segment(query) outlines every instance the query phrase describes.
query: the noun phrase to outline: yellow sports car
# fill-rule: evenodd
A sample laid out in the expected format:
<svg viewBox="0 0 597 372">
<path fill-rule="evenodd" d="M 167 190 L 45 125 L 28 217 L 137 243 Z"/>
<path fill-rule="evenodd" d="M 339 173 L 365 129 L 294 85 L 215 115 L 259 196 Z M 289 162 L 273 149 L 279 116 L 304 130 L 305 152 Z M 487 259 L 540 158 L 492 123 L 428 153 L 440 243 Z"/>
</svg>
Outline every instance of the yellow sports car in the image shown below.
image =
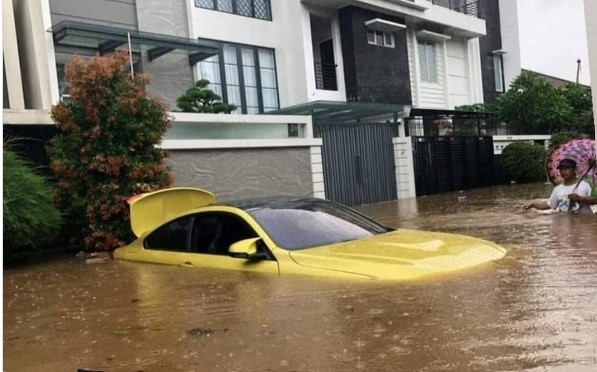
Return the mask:
<svg viewBox="0 0 597 372">
<path fill-rule="evenodd" d="M 254 199 L 224 204 L 216 204 L 214 194 L 203 190 L 190 188 L 171 188 L 129 198 L 132 230 L 138 238 L 130 244 L 115 251 L 113 256 L 117 259 L 192 267 L 265 272 L 280 274 L 299 274 L 351 278 L 366 278 L 390 280 L 409 280 L 468 268 L 504 257 L 507 250 L 491 242 L 463 235 L 388 228 L 347 207 L 323 199 L 285 197 Z"/>
</svg>

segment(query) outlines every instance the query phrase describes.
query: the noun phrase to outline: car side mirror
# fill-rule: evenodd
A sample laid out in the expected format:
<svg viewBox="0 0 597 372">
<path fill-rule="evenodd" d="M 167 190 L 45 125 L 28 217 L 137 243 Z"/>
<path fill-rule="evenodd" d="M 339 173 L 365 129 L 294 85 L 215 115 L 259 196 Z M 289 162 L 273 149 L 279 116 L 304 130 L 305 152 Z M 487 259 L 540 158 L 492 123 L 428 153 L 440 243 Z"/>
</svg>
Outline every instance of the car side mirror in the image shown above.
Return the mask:
<svg viewBox="0 0 597 372">
<path fill-rule="evenodd" d="M 258 258 L 262 258 L 262 254 L 259 252 L 257 243 L 262 239 L 260 238 L 251 238 L 236 242 L 229 247 L 228 252 L 231 257 L 238 258 L 253 259 Z"/>
</svg>

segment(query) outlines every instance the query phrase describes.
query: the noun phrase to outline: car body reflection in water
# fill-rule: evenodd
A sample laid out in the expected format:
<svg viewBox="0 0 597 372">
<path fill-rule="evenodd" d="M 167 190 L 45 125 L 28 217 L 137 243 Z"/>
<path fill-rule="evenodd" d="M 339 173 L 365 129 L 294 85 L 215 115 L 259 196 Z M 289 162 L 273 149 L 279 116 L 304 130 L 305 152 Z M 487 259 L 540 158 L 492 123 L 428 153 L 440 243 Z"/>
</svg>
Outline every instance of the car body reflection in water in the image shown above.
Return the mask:
<svg viewBox="0 0 597 372">
<path fill-rule="evenodd" d="M 440 279 L 410 283 L 364 282 L 306 276 L 212 270 L 122 262 L 88 265 L 72 259 L 4 271 L 4 370 L 75 370 L 79 368 L 115 371 L 145 370 L 150 371 L 477 371 L 504 370 L 595 371 L 597 366 L 597 217 L 518 213 L 524 200 L 549 195 L 549 185 L 501 187 L 467 191 L 465 199 L 454 193 L 357 208 L 389 226 L 465 234 L 497 242 L 509 249 L 507 257 L 477 269 Z"/>
</svg>

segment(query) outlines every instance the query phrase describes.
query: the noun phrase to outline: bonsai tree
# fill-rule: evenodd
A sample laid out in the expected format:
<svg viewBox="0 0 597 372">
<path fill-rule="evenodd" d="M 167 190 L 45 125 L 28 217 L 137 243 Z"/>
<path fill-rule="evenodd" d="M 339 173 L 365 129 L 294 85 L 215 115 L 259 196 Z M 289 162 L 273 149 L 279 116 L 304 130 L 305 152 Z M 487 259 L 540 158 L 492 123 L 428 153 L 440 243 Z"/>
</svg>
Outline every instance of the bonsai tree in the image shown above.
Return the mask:
<svg viewBox="0 0 597 372">
<path fill-rule="evenodd" d="M 86 250 L 111 250 L 123 245 L 133 237 L 129 225 L 129 212 L 126 200 L 131 195 L 157 190 L 171 185 L 173 181 L 164 162 L 165 153 L 157 147 L 170 124 L 166 105 L 155 98 L 148 96 L 145 89 L 151 80 L 146 74 L 135 74 L 134 79 L 128 71 L 128 56 L 120 52 L 109 58 L 97 56 L 86 63 L 76 56 L 66 67 L 66 76 L 71 85 L 71 102 L 58 104 L 52 107 L 51 114 L 57 126 L 57 134 L 50 142 L 48 150 L 51 162 L 50 167 L 57 177 L 57 187 L 56 200 L 66 218 L 67 225 L 76 243 L 82 239 Z"/>
<path fill-rule="evenodd" d="M 194 87 L 187 90 L 185 94 L 177 98 L 177 107 L 181 109 L 184 112 L 207 113 L 229 113 L 233 111 L 237 108 L 235 105 L 223 103 L 221 97 L 207 87 L 211 83 L 207 80 L 203 79 L 197 81 Z"/>
</svg>

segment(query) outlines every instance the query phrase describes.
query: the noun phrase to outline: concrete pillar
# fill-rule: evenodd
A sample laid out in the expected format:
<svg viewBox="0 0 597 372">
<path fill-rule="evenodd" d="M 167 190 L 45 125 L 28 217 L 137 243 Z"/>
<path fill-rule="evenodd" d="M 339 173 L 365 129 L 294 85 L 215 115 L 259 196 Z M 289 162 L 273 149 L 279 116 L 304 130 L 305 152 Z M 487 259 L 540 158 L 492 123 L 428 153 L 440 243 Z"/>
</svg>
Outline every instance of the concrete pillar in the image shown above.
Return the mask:
<svg viewBox="0 0 597 372">
<path fill-rule="evenodd" d="M 397 199 L 416 198 L 416 193 L 414 167 L 412 145 L 411 137 L 401 137 L 397 138 L 393 138 L 396 173 L 397 195 Z"/>
<path fill-rule="evenodd" d="M 51 31 L 51 20 L 48 0 L 14 0 L 15 19 L 19 49 L 25 100 L 25 109 L 50 109 L 52 105 L 58 101 L 58 89 L 53 41 Z"/>
<path fill-rule="evenodd" d="M 15 19 L 15 15 L 13 5 L 13 0 L 3 0 L 2 18 L 3 36 L 3 48 L 4 68 L 6 72 L 4 84 L 6 84 L 9 103 L 8 107 L 12 109 L 25 109 L 23 89 L 23 83 L 21 77 L 21 73 Z"/>
</svg>

